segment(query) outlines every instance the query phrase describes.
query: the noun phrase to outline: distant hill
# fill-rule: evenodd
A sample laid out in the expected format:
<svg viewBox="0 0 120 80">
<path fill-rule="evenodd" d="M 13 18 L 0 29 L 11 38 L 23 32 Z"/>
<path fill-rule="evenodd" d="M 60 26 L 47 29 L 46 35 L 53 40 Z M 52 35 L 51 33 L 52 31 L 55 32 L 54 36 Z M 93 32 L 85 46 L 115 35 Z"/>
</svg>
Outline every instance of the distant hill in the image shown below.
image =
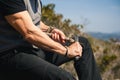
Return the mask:
<svg viewBox="0 0 120 80">
<path fill-rule="evenodd" d="M 88 32 L 88 34 L 96 38 L 104 40 L 109 40 L 110 38 L 119 39 L 120 41 L 120 32 L 112 33 L 107 33 L 95 32 Z"/>
</svg>

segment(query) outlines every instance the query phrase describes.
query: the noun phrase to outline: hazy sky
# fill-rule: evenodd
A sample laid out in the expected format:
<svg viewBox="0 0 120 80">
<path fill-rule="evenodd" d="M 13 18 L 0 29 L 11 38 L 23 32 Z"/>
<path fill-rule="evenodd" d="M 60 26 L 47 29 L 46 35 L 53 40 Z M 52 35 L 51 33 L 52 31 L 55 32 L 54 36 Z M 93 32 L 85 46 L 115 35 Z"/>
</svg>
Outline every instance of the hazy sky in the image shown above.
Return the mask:
<svg viewBox="0 0 120 80">
<path fill-rule="evenodd" d="M 56 5 L 55 8 L 56 13 L 59 13 L 63 15 L 65 17 L 63 18 L 71 19 L 72 23 L 79 24 L 86 22 L 88 24 L 86 25 L 84 30 L 86 31 L 99 32 L 111 33 L 112 32 L 120 32 L 120 0 L 42 0 L 43 5 L 50 3 L 54 3 Z M 85 21 L 86 20 L 88 21 Z"/>
</svg>

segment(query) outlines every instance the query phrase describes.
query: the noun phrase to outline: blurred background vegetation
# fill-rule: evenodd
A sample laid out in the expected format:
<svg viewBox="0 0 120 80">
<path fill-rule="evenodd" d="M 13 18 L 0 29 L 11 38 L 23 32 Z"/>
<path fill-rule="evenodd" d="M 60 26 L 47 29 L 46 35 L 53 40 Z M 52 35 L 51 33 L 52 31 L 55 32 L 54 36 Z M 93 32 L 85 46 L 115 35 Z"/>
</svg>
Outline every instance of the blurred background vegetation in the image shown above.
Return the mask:
<svg viewBox="0 0 120 80">
<path fill-rule="evenodd" d="M 44 5 L 42 9 L 42 20 L 45 24 L 53 26 L 63 31 L 66 35 L 67 36 L 71 37 L 72 35 L 76 35 L 83 36 L 87 38 L 91 44 L 95 57 L 97 63 L 100 70 L 101 76 L 102 74 L 102 79 L 105 80 L 120 80 L 120 57 L 119 59 L 120 55 L 120 42 L 118 42 L 115 40 L 111 38 L 111 39 L 106 41 L 95 38 L 90 35 L 86 33 L 82 32 L 82 30 L 85 26 L 86 22 L 85 22 L 82 24 L 72 24 L 70 19 L 63 19 L 63 15 L 61 14 L 56 14 L 54 10 L 55 6 L 55 4 L 47 4 L 49 5 Z M 77 76 L 72 64 L 70 64 L 74 62 L 69 62 L 67 63 L 62 65 L 59 67 L 63 68 L 72 74 L 73 74 L 76 78 Z"/>
</svg>

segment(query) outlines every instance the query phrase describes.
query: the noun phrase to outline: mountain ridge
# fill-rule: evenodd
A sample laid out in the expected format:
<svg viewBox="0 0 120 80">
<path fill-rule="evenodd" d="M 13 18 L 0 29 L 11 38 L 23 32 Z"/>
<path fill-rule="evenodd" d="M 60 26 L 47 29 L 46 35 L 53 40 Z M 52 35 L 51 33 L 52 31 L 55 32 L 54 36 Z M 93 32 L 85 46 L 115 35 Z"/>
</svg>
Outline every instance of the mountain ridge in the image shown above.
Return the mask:
<svg viewBox="0 0 120 80">
<path fill-rule="evenodd" d="M 104 40 L 107 40 L 111 39 L 111 38 L 120 40 L 120 32 L 107 33 L 97 32 L 88 32 L 86 33 L 96 38 Z"/>
</svg>

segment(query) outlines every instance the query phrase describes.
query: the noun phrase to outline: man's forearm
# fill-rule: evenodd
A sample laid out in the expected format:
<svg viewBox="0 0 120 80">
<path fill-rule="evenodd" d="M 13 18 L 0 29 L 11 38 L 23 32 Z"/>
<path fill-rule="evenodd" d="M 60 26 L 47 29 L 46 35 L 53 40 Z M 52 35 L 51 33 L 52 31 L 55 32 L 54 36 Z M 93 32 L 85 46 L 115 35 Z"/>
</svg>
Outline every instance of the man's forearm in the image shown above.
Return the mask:
<svg viewBox="0 0 120 80">
<path fill-rule="evenodd" d="M 47 34 L 43 32 L 38 29 L 34 30 L 36 31 L 31 31 L 31 33 L 27 38 L 26 36 L 26 40 L 34 44 L 35 46 L 44 48 L 48 50 L 53 51 L 57 53 L 59 53 L 63 55 L 64 55 L 66 51 L 65 47 L 60 44 L 61 43 L 56 42 L 49 37 L 50 36 L 46 35 Z"/>
<path fill-rule="evenodd" d="M 60 54 L 64 55 L 66 51 L 66 48 L 59 43 L 54 41 L 55 40 L 53 40 L 48 36 L 41 30 L 33 24 L 33 23 L 27 11 L 22 11 L 24 12 L 21 12 L 14 14 L 6 16 L 7 21 L 8 21 L 13 27 L 14 28 L 23 35 L 24 38 L 32 44 L 38 47 L 41 47 L 52 51 Z"/>
</svg>

